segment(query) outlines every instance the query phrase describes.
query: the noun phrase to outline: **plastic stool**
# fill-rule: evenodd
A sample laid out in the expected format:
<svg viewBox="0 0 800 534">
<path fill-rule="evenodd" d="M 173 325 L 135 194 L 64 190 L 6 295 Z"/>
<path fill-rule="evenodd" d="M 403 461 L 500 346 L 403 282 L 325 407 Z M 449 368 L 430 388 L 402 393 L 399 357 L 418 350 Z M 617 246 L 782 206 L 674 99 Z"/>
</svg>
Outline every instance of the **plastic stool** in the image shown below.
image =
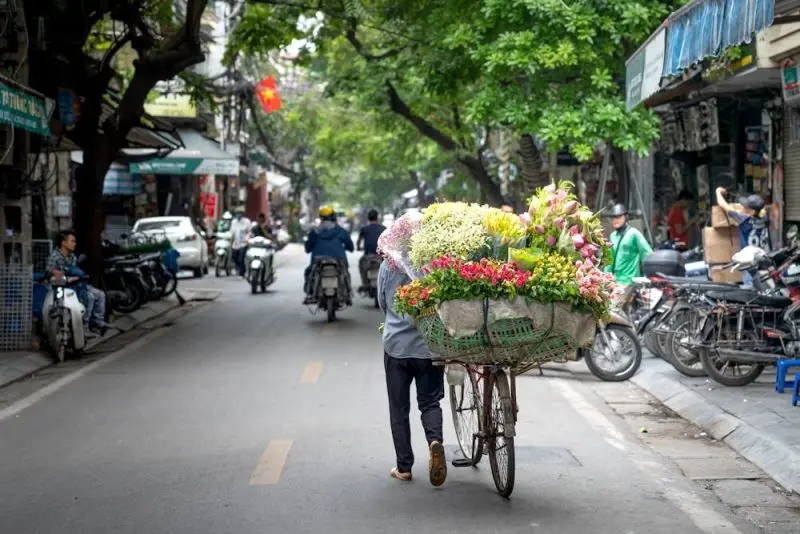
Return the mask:
<svg viewBox="0 0 800 534">
<path fill-rule="evenodd" d="M 794 379 L 793 390 L 792 405 L 797 406 L 800 401 L 800 373 L 796 374 Z"/>
<path fill-rule="evenodd" d="M 800 359 L 784 359 L 778 360 L 777 364 L 776 383 L 775 388 L 778 393 L 784 393 L 785 387 L 793 388 L 797 382 L 797 377 L 793 380 L 787 380 L 787 375 L 789 370 L 794 367 L 800 367 Z"/>
</svg>

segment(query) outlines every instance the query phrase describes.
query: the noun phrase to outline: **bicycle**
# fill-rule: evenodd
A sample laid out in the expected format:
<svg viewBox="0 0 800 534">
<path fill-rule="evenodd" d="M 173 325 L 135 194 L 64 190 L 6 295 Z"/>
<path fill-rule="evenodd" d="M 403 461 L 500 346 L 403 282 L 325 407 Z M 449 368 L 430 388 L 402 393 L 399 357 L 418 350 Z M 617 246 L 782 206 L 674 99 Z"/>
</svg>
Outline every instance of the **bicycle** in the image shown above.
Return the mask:
<svg viewBox="0 0 800 534">
<path fill-rule="evenodd" d="M 515 450 L 514 441 L 518 410 L 516 395 L 516 377 L 541 364 L 532 363 L 519 367 L 500 366 L 495 364 L 485 365 L 470 364 L 456 360 L 447 360 L 447 366 L 456 365 L 463 367 L 466 372 L 461 378 L 461 385 L 449 383 L 451 409 L 458 442 L 464 458 L 452 460 L 455 467 L 473 467 L 478 465 L 484 454 L 488 455 L 494 483 L 499 494 L 506 499 L 513 493 L 515 478 Z M 447 379 L 451 382 L 451 374 Z"/>
</svg>

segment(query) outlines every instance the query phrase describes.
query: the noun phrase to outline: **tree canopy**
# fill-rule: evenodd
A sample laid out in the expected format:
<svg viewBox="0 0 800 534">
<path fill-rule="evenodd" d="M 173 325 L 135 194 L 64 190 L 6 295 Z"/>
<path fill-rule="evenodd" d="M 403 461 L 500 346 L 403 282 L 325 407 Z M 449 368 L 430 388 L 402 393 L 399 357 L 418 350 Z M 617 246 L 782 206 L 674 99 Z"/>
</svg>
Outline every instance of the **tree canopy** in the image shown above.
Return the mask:
<svg viewBox="0 0 800 534">
<path fill-rule="evenodd" d="M 343 98 L 382 113 L 388 111 L 449 154 L 480 184 L 489 201 L 502 201 L 496 179 L 487 171 L 478 130 L 505 128 L 519 135 L 530 134 L 555 151 L 565 146 L 581 160 L 588 159 L 601 140 L 623 150 L 645 152 L 657 135 L 655 116 L 641 108 L 626 114 L 624 99 L 625 60 L 680 1 L 632 0 L 599 1 L 577 0 L 439 0 L 435 2 L 416 2 L 409 0 L 326 0 L 305 4 L 301 1 L 251 0 L 230 42 L 230 51 L 258 56 L 288 45 L 300 37 L 315 45 L 299 58 L 317 70 L 325 82 L 327 95 Z M 319 12 L 325 17 L 321 27 L 303 28 L 299 20 Z M 380 120 L 378 125 L 385 126 L 391 121 Z"/>
</svg>

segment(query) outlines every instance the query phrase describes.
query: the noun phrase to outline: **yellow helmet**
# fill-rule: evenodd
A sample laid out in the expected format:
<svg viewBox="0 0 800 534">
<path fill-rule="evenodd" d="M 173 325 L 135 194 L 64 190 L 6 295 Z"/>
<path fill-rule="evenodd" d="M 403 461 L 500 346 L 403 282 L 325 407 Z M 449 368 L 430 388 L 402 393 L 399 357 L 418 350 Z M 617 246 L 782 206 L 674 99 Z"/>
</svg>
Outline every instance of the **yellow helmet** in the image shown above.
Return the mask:
<svg viewBox="0 0 800 534">
<path fill-rule="evenodd" d="M 332 217 L 334 214 L 334 209 L 329 206 L 322 206 L 319 210 L 319 215 L 321 218 Z"/>
</svg>

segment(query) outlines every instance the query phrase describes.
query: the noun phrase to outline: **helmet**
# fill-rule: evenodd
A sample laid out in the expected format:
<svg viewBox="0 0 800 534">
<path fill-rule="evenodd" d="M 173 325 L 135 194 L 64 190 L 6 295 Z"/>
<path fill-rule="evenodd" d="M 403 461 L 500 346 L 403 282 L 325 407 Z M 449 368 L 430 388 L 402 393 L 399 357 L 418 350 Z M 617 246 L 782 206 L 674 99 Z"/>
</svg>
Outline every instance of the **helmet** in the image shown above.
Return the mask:
<svg viewBox="0 0 800 534">
<path fill-rule="evenodd" d="M 627 207 L 623 204 L 617 204 L 612 207 L 609 213 L 609 217 L 617 217 L 624 216 L 628 215 L 628 211 Z"/>
<path fill-rule="evenodd" d="M 753 210 L 758 214 L 764 208 L 765 204 L 762 197 L 756 194 L 753 194 L 746 197 L 740 198 L 740 203 L 745 207 Z"/>
<path fill-rule="evenodd" d="M 245 212 L 245 208 L 241 206 L 235 208 L 234 213 L 237 215 L 243 215 Z"/>
<path fill-rule="evenodd" d="M 230 220 L 233 218 L 232 214 L 228 211 L 226 211 L 223 215 L 222 219 L 225 220 Z"/>
<path fill-rule="evenodd" d="M 335 213 L 333 209 L 329 206 L 322 206 L 319 210 L 319 216 L 322 218 L 328 218 L 333 217 Z"/>
</svg>

